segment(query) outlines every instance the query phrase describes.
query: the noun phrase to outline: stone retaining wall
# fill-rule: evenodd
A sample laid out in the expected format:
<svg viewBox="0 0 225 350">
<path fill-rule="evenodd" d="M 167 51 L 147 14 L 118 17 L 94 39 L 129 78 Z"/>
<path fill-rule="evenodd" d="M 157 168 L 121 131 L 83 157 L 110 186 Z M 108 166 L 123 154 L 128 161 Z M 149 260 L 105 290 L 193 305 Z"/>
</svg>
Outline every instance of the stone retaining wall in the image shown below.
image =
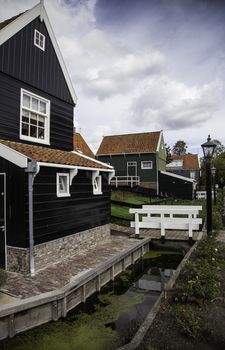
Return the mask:
<svg viewBox="0 0 225 350">
<path fill-rule="evenodd" d="M 34 246 L 34 251 L 35 271 L 39 270 L 51 264 L 58 262 L 63 259 L 71 257 L 87 249 L 87 247 L 92 247 L 97 246 L 98 242 L 102 242 L 110 238 L 110 224 L 107 224 L 80 232 L 51 241 Z M 7 246 L 7 270 L 10 271 L 24 273 L 29 273 L 29 248 L 23 248 L 11 247 Z"/>
</svg>

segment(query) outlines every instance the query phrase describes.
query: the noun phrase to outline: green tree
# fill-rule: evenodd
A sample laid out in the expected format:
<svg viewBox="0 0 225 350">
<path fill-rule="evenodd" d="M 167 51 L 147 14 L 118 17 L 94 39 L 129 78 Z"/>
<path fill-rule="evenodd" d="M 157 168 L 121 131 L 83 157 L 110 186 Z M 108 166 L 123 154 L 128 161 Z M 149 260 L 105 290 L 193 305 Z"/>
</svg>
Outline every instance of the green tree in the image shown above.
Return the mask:
<svg viewBox="0 0 225 350">
<path fill-rule="evenodd" d="M 173 147 L 172 152 L 175 155 L 181 155 L 186 154 L 187 147 L 186 142 L 182 140 L 178 140 Z"/>
<path fill-rule="evenodd" d="M 166 164 L 170 163 L 172 160 L 171 155 L 172 157 L 172 151 L 170 146 L 165 143 L 166 157 Z"/>
<path fill-rule="evenodd" d="M 214 154 L 214 158 L 218 157 L 219 155 L 225 152 L 225 146 L 218 140 L 215 139 L 211 141 L 216 144 L 216 146 Z"/>
<path fill-rule="evenodd" d="M 223 183 L 223 187 L 225 184 L 225 152 L 224 152 L 220 154 L 213 160 L 213 165 L 215 166 L 216 170 L 216 183 L 221 184 Z"/>
</svg>

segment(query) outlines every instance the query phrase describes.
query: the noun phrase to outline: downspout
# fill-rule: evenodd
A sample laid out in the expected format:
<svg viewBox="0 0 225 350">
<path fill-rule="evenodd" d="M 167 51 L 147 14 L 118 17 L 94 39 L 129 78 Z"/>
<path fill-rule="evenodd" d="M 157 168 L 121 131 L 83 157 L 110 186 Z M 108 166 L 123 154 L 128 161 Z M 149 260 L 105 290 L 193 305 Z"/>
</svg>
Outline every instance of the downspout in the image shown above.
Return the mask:
<svg viewBox="0 0 225 350">
<path fill-rule="evenodd" d="M 28 174 L 28 205 L 29 225 L 29 262 L 30 276 L 34 276 L 35 272 L 34 253 L 34 244 L 33 215 L 33 182 L 35 177 L 39 171 L 40 167 L 37 162 L 32 160 L 32 161 L 28 162 L 28 166 L 25 170 Z"/>
</svg>

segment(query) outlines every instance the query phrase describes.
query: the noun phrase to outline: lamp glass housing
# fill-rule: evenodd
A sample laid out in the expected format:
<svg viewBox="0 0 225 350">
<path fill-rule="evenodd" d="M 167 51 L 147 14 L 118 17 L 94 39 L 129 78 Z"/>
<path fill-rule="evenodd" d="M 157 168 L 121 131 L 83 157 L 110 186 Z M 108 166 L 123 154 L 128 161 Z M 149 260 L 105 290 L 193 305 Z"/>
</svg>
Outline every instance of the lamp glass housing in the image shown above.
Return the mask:
<svg viewBox="0 0 225 350">
<path fill-rule="evenodd" d="M 204 158 L 209 160 L 213 157 L 216 146 L 216 144 L 211 141 L 210 135 L 209 134 L 207 141 L 208 142 L 203 143 L 201 146 L 203 150 Z"/>
</svg>

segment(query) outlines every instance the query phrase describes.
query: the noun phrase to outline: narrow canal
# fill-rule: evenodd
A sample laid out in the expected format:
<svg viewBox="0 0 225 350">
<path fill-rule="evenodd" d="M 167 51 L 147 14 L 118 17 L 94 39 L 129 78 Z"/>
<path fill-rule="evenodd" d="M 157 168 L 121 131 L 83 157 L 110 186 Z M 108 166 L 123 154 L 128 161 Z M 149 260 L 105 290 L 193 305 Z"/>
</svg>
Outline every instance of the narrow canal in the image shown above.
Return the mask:
<svg viewBox="0 0 225 350">
<path fill-rule="evenodd" d="M 69 350 L 113 350 L 122 345 L 130 341 L 159 296 L 165 284 L 169 279 L 184 256 L 185 250 L 160 250 L 153 247 L 145 256 L 124 272 L 117 276 L 114 281 L 109 283 L 102 288 L 101 292 L 89 298 L 87 302 L 69 314 L 67 318 L 56 322 L 52 322 L 6 340 L 0 342 L 0 348 L 3 350 Z"/>
</svg>

